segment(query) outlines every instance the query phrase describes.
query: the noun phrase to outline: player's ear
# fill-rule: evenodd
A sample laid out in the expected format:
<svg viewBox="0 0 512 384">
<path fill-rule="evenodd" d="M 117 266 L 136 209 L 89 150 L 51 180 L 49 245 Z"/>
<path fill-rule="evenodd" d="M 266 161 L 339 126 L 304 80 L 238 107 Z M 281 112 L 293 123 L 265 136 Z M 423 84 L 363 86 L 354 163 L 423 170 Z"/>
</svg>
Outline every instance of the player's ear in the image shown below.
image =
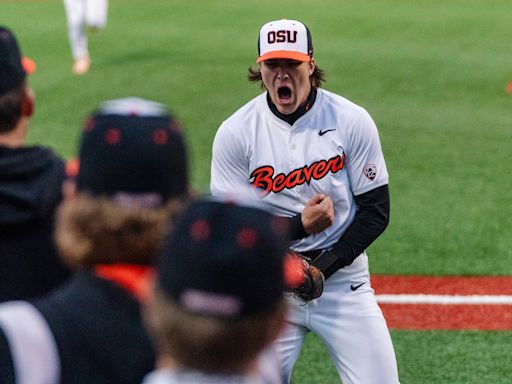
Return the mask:
<svg viewBox="0 0 512 384">
<path fill-rule="evenodd" d="M 35 97 L 34 93 L 31 88 L 27 87 L 26 87 L 23 94 L 22 105 L 22 115 L 25 117 L 30 117 L 34 114 L 35 104 Z"/>
<path fill-rule="evenodd" d="M 309 76 L 313 76 L 311 75 L 313 74 L 316 67 L 315 61 L 314 58 L 311 58 L 311 59 L 308 64 L 309 64 Z"/>
</svg>

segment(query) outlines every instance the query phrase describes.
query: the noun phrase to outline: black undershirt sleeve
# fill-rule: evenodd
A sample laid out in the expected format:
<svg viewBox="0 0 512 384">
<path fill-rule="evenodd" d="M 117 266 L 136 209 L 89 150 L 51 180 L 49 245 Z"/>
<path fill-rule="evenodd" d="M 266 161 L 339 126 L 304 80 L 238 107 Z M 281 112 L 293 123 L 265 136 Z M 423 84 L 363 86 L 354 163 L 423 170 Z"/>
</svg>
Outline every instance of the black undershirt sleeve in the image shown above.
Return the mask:
<svg viewBox="0 0 512 384">
<path fill-rule="evenodd" d="M 388 184 L 354 197 L 357 207 L 357 211 L 353 222 L 330 251 L 324 252 L 311 262 L 322 271 L 326 279 L 336 272 L 339 269 L 351 264 L 386 228 L 389 222 L 390 204 L 389 190 Z"/>
<path fill-rule="evenodd" d="M 291 240 L 297 240 L 308 236 L 309 235 L 305 230 L 301 220 L 301 215 L 300 213 L 295 216 L 288 218 L 289 221 L 290 235 Z"/>
<path fill-rule="evenodd" d="M 1 327 L 0 328 L 0 383 L 5 384 L 15 384 L 16 380 L 15 379 L 14 365 L 12 360 L 11 355 L 9 344 L 7 339 Z"/>
</svg>

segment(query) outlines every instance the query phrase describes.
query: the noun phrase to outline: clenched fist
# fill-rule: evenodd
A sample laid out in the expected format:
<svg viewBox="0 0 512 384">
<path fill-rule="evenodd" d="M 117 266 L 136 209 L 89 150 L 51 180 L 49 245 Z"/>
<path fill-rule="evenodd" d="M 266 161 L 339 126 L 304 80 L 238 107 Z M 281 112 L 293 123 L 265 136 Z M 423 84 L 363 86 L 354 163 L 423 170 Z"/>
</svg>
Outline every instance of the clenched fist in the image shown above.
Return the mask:
<svg viewBox="0 0 512 384">
<path fill-rule="evenodd" d="M 334 210 L 332 198 L 323 194 L 317 194 L 308 201 L 301 214 L 301 220 L 306 233 L 311 234 L 320 232 L 331 226 L 334 221 Z"/>
</svg>

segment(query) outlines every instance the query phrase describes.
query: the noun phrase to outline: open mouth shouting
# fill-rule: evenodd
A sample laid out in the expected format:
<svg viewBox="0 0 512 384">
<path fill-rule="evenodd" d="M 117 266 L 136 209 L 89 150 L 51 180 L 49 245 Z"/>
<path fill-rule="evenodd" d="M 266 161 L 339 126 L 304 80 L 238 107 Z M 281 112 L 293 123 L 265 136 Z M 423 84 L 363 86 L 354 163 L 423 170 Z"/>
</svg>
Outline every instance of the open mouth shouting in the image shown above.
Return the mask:
<svg viewBox="0 0 512 384">
<path fill-rule="evenodd" d="M 291 89 L 287 86 L 282 86 L 278 88 L 278 100 L 279 98 L 280 102 L 285 103 L 292 99 L 292 93 Z"/>
<path fill-rule="evenodd" d="M 280 112 L 285 113 L 290 113 L 294 110 L 287 111 L 293 106 L 294 102 L 294 95 L 291 88 L 288 86 L 279 86 L 277 88 L 275 104 L 279 107 Z"/>
</svg>

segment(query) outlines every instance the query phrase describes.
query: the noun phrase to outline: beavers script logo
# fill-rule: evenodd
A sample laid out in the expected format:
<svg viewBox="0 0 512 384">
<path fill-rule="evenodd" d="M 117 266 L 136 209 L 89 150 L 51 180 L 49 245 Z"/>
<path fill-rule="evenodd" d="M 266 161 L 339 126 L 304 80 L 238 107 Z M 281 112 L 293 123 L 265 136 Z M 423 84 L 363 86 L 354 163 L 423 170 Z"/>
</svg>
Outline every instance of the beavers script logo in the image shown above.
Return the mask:
<svg viewBox="0 0 512 384">
<path fill-rule="evenodd" d="M 327 160 L 321 160 L 294 170 L 287 174 L 281 173 L 274 176 L 275 169 L 271 166 L 262 166 L 254 170 L 250 176 L 252 185 L 263 190 L 265 195 L 271 192 L 277 193 L 285 189 L 291 189 L 305 183 L 309 185 L 312 179 L 318 180 L 323 178 L 330 172 L 334 174 L 344 168 L 346 155 L 344 154 L 335 156 Z"/>
</svg>

